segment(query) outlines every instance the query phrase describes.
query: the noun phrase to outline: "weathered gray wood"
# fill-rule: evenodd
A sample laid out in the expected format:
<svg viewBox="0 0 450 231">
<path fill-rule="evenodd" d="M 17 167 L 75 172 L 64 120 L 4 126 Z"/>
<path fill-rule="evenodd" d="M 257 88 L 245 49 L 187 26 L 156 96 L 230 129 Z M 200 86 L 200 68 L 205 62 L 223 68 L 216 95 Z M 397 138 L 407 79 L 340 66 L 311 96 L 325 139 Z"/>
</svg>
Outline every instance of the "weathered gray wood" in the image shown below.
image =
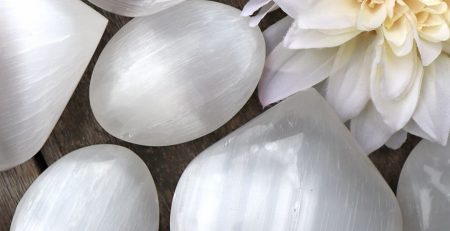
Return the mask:
<svg viewBox="0 0 450 231">
<path fill-rule="evenodd" d="M 31 159 L 25 163 L 13 169 L 6 171 L 0 173 L 0 231 L 5 231 L 9 230 L 10 224 L 16 208 L 17 204 L 20 200 L 22 196 L 31 184 L 38 176 L 41 172 L 40 167 L 35 159 Z"/>
</svg>

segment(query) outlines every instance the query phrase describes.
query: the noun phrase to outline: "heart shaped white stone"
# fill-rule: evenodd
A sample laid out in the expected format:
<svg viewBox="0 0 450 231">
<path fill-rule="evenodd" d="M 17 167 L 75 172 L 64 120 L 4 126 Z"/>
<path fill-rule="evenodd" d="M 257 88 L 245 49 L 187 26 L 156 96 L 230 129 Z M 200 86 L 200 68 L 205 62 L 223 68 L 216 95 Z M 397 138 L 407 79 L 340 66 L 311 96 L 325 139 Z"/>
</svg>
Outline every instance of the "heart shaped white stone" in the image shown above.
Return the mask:
<svg viewBox="0 0 450 231">
<path fill-rule="evenodd" d="M 411 231 L 439 231 L 450 230 L 450 145 L 444 147 L 438 144 L 423 140 L 413 150 L 407 160 L 402 170 L 397 190 L 397 195 L 403 215 L 404 230 Z"/>
<path fill-rule="evenodd" d="M 171 231 L 252 231 L 256 230 L 327 231 L 402 231 L 401 215 L 396 198 L 377 170 L 365 155 L 335 113 L 315 90 L 308 90 L 292 96 L 243 126 L 206 150 L 190 163 L 179 181 L 173 201 L 171 213 Z"/>
<path fill-rule="evenodd" d="M 186 1 L 166 10 L 150 16 L 134 19 L 126 25 L 112 38 L 103 51 L 94 69 L 90 87 L 90 100 L 92 109 L 97 120 L 106 131 L 119 138 L 137 144 L 153 146 L 161 146 L 181 143 L 195 139 L 213 131 L 225 123 L 237 113 L 253 93 L 263 69 L 265 54 L 264 40 L 260 29 L 248 27 L 248 18 L 240 17 L 240 11 L 224 4 L 208 1 Z"/>
<path fill-rule="evenodd" d="M 88 0 L 93 4 L 107 11 L 120 15 L 131 17 L 136 17 L 150 15 L 166 9 L 179 3 L 185 0 Z"/>
<path fill-rule="evenodd" d="M 10 231 L 45 231 L 49 230 L 104 231 L 126 230 L 131 231 L 158 231 L 159 219 L 159 211 L 157 194 L 154 182 L 150 173 L 143 161 L 135 154 L 126 148 L 114 145 L 95 145 L 79 149 L 70 153 L 59 160 L 42 173 L 30 187 L 21 200 L 16 210 Z"/>
<path fill-rule="evenodd" d="M 38 152 L 48 137 L 68 102 L 94 52 L 106 26 L 107 20 L 88 6 L 80 1 L 68 0 L 2 0 L 0 4 L 0 128 L 0 171 L 13 167 L 26 161 Z"/>
</svg>

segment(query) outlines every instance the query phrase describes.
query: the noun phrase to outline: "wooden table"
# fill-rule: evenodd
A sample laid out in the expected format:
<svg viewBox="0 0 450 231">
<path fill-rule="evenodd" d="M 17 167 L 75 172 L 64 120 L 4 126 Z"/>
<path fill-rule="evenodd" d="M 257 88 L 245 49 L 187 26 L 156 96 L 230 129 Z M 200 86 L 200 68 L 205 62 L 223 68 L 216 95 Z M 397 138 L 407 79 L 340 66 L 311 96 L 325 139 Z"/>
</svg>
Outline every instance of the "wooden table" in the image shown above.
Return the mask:
<svg viewBox="0 0 450 231">
<path fill-rule="evenodd" d="M 9 230 L 10 223 L 16 206 L 21 197 L 36 177 L 50 165 L 64 155 L 76 149 L 94 144 L 118 144 L 129 148 L 138 154 L 146 163 L 154 178 L 159 193 L 160 211 L 160 230 L 169 230 L 169 220 L 172 197 L 178 180 L 188 163 L 203 150 L 259 114 L 263 111 L 255 94 L 244 107 L 233 119 L 216 131 L 206 136 L 184 144 L 166 147 L 148 147 L 127 143 L 113 137 L 104 131 L 96 121 L 90 108 L 88 93 L 90 77 L 96 61 L 102 49 L 111 38 L 130 18 L 118 16 L 101 10 L 93 5 L 89 4 L 109 19 L 109 24 L 99 46 L 80 83 L 49 139 L 40 152 L 31 160 L 11 170 L 4 172 L 0 172 L 0 231 Z M 394 151 L 384 147 L 369 156 L 380 171 L 391 187 L 395 190 L 401 168 L 409 153 L 419 140 L 417 137 L 410 136 L 406 144 L 400 149 Z M 262 30 L 284 16 L 282 12 L 277 11 L 265 18 L 261 24 Z M 246 0 L 221 0 L 219 1 L 241 9 L 245 4 Z"/>
</svg>

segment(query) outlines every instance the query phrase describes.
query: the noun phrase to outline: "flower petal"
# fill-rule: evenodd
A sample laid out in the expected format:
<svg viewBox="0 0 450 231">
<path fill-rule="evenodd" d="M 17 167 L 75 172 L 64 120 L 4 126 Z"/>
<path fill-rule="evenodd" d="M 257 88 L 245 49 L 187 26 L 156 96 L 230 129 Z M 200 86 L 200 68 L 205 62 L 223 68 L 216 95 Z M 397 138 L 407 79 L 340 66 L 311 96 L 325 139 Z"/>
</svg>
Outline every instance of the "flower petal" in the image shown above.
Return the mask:
<svg viewBox="0 0 450 231">
<path fill-rule="evenodd" d="M 416 52 L 411 52 L 404 56 L 399 57 L 393 53 L 389 46 L 384 46 L 384 49 L 382 61 L 382 68 L 383 72 L 381 76 L 380 83 L 380 90 L 384 98 L 391 100 L 395 100 L 402 97 L 408 92 L 414 82 L 413 75 L 415 71 L 414 65 L 422 65 L 416 61 L 418 61 L 417 57 Z"/>
<path fill-rule="evenodd" d="M 343 121 L 346 121 L 357 116 L 364 108 L 370 97 L 370 90 L 369 86 L 370 80 L 370 76 L 372 72 L 372 68 L 377 67 L 372 63 L 377 62 L 376 51 L 377 45 L 373 36 L 367 35 L 362 35 L 342 45 L 339 49 L 334 62 L 333 69 L 328 80 L 326 95 L 327 100 L 335 109 Z"/>
<path fill-rule="evenodd" d="M 271 0 L 249 0 L 242 10 L 241 15 L 244 16 L 250 16 L 267 4 L 271 2 Z"/>
<path fill-rule="evenodd" d="M 406 140 L 407 138 L 407 133 L 405 130 L 401 130 L 393 134 L 385 144 L 388 147 L 394 150 L 395 150 L 401 147 Z"/>
<path fill-rule="evenodd" d="M 363 1 L 361 4 L 361 8 L 360 8 L 357 20 L 357 28 L 361 30 L 368 31 L 374 30 L 375 29 L 379 27 L 385 20 L 387 16 L 388 12 L 387 11 L 387 7 L 383 4 L 385 3 L 381 3 L 374 7 L 374 8 L 368 5 L 368 1 Z"/>
<path fill-rule="evenodd" d="M 309 88 L 327 78 L 329 75 L 337 49 L 318 49 L 292 50 L 285 48 L 280 43 L 268 57 L 262 78 L 258 87 L 259 98 L 263 106 L 265 106 L 283 99 L 299 91 Z"/>
<path fill-rule="evenodd" d="M 405 75 L 410 74 L 409 78 L 411 79 L 412 85 L 401 96 L 394 99 L 390 97 L 386 97 L 386 93 L 384 93 L 387 84 L 382 82 L 388 79 L 382 75 L 391 75 L 390 77 L 404 78 L 406 82 L 406 77 L 392 75 L 396 71 L 392 70 L 382 71 L 378 71 L 371 79 L 371 97 L 377 110 L 382 116 L 383 119 L 386 124 L 396 131 L 402 129 L 408 122 L 411 118 L 416 108 L 419 97 L 423 74 L 423 67 L 416 55 L 414 51 L 412 56 L 416 59 L 411 67 L 415 71 L 411 72 L 404 70 L 405 73 L 398 72 L 398 75 Z M 404 65 L 398 66 L 390 63 L 388 67 L 400 69 L 405 67 Z M 395 61 L 391 56 L 390 60 L 400 65 L 400 61 Z M 402 87 L 397 87 L 397 89 L 402 89 Z M 383 90 L 383 85 L 385 86 Z"/>
<path fill-rule="evenodd" d="M 415 40 L 421 57 L 422 63 L 425 67 L 426 66 L 430 65 L 441 53 L 442 49 L 442 43 L 440 42 L 436 43 L 434 42 L 430 42 L 426 40 L 424 40 L 420 37 L 416 35 L 415 36 Z"/>
<path fill-rule="evenodd" d="M 340 45 L 350 40 L 362 32 L 361 31 L 351 28 L 335 30 L 327 30 L 305 29 L 300 29 L 294 21 L 285 38 L 284 43 L 285 46 L 292 49 L 299 49 L 320 48 L 335 47 Z"/>
<path fill-rule="evenodd" d="M 414 134 L 412 135 L 418 136 L 424 139 L 430 140 L 432 141 L 433 139 L 425 132 L 420 128 L 414 120 L 410 120 L 409 122 L 403 129 L 409 133 Z"/>
<path fill-rule="evenodd" d="M 356 22 L 360 7 L 360 2 L 353 0 L 316 0 L 308 5 L 308 7 L 303 7 L 296 12 L 295 11 L 295 15 L 289 15 L 294 18 L 298 24 L 299 28 L 306 29 L 344 29 L 356 26 Z"/>
<path fill-rule="evenodd" d="M 293 22 L 293 19 L 288 16 L 287 16 L 266 29 L 263 34 L 266 42 L 266 50 L 267 54 L 270 54 L 275 47 L 282 42 L 284 38 L 286 33 Z"/>
<path fill-rule="evenodd" d="M 273 11 L 279 8 L 274 2 L 269 2 L 269 3 L 265 5 L 259 10 L 258 14 L 250 18 L 250 22 L 249 23 L 250 27 L 256 27 L 260 22 L 268 13 Z"/>
<path fill-rule="evenodd" d="M 449 90 L 450 82 L 450 58 L 445 55 L 441 55 L 429 66 L 425 68 L 424 77 L 424 83 L 423 81 L 421 96 L 415 113 L 413 117 L 414 120 L 421 129 L 431 137 L 431 141 L 438 142 L 443 145 L 447 144 L 448 137 L 450 130 L 450 88 Z"/>
<path fill-rule="evenodd" d="M 396 131 L 389 126 L 384 123 L 382 118 L 375 108 L 371 102 L 366 107 L 358 116 L 351 120 L 350 127 L 351 132 L 366 153 L 369 154 L 379 148 L 389 140 L 389 139 Z"/>
</svg>

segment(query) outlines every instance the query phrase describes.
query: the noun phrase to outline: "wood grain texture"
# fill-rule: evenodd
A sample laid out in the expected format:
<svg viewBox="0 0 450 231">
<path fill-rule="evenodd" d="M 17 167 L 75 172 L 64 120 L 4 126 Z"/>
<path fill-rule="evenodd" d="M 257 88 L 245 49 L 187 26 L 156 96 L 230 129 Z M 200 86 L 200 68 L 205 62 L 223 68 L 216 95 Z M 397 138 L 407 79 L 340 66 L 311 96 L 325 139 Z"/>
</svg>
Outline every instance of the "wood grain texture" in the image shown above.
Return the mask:
<svg viewBox="0 0 450 231">
<path fill-rule="evenodd" d="M 190 142 L 178 145 L 166 147 L 148 147 L 130 144 L 115 138 L 104 131 L 96 121 L 90 108 L 89 99 L 89 87 L 90 77 L 96 61 L 102 49 L 112 37 L 130 18 L 118 16 L 101 10 L 93 5 L 89 4 L 109 19 L 109 24 L 98 48 L 73 96 L 53 132 L 41 151 L 47 164 L 52 164 L 64 155 L 79 148 L 95 144 L 118 144 L 129 148 L 138 154 L 147 165 L 154 178 L 159 193 L 160 211 L 160 230 L 169 230 L 170 206 L 177 182 L 183 171 L 190 161 L 202 151 L 215 142 L 263 112 L 255 94 L 239 113 L 226 124 L 216 131 L 206 136 Z M 8 230 L 10 220 L 19 198 L 39 172 L 35 162 L 31 162 L 0 175 L 0 230 Z M 399 150 L 393 151 L 385 147 L 374 153 L 370 157 L 392 188 L 395 189 L 401 168 L 407 156 L 419 139 L 411 136 L 403 147 Z M 275 11 L 265 18 L 261 24 L 262 30 L 285 15 L 279 11 Z M 222 0 L 219 1 L 241 9 L 245 4 L 246 0 Z"/>
<path fill-rule="evenodd" d="M 38 176 L 41 172 L 41 168 L 38 163 L 37 159 L 31 159 L 25 163 L 13 169 L 6 171 L 0 173 L 0 231 L 5 231 L 9 230 L 10 224 L 15 210 L 18 203 L 25 192 L 31 184 Z"/>
</svg>

